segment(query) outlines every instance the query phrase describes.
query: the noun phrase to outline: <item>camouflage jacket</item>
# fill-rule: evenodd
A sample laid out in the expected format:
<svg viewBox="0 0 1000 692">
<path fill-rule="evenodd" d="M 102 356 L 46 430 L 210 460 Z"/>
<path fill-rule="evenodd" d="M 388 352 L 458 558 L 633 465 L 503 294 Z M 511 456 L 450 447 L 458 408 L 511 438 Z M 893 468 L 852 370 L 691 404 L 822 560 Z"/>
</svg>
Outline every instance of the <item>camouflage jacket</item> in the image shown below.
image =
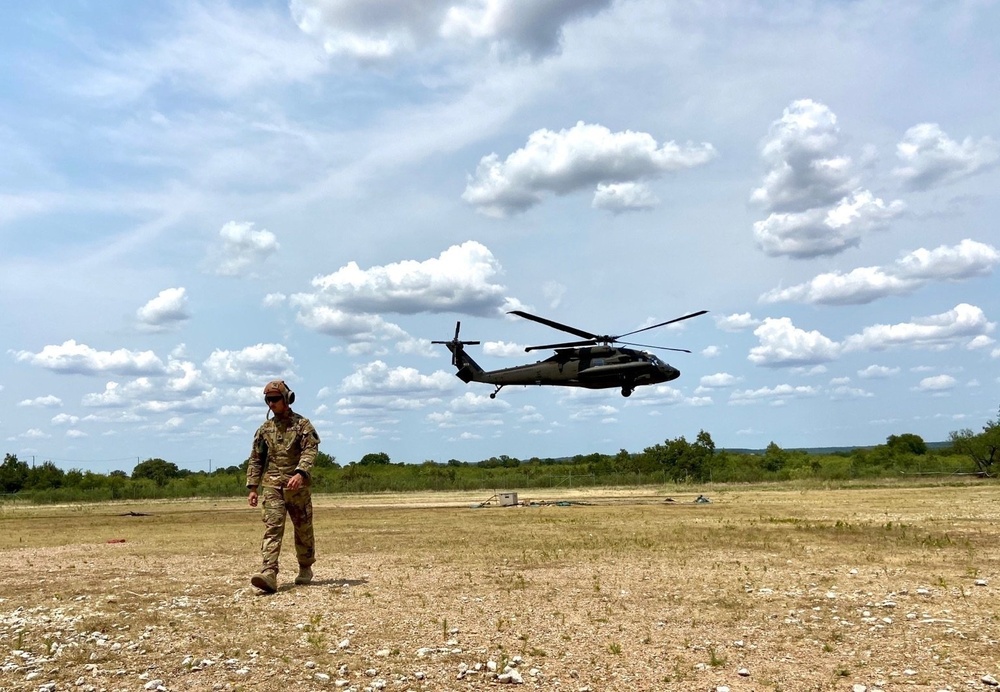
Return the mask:
<svg viewBox="0 0 1000 692">
<path fill-rule="evenodd" d="M 305 475 L 306 484 L 310 482 L 312 468 L 318 451 L 319 437 L 311 422 L 304 417 L 291 411 L 287 417 L 268 419 L 256 432 L 248 463 L 246 485 L 250 487 L 262 485 L 266 487 L 282 488 L 296 471 L 302 471 Z"/>
</svg>

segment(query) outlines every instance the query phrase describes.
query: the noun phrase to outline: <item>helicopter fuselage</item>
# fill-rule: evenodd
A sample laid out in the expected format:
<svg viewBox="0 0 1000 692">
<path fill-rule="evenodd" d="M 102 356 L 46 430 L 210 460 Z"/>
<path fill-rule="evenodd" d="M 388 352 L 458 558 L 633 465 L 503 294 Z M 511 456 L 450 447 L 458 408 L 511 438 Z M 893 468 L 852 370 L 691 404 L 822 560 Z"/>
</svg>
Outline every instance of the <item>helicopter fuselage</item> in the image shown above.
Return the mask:
<svg viewBox="0 0 1000 692">
<path fill-rule="evenodd" d="M 635 387 L 671 381 L 680 376 L 680 372 L 654 355 L 647 352 L 628 348 L 605 346 L 558 349 L 554 355 L 535 363 L 488 371 L 482 369 L 463 353 L 462 365 L 457 374 L 464 382 L 482 382 L 496 385 L 497 389 L 509 385 L 549 385 L 572 386 L 592 389 L 621 388 L 623 396 L 629 396 Z"/>
<path fill-rule="evenodd" d="M 481 343 L 477 341 L 464 341 L 459 338 L 461 322 L 456 322 L 454 338 L 448 341 L 432 341 L 431 343 L 445 345 L 452 353 L 452 363 L 457 369 L 456 375 L 464 382 L 479 382 L 493 384 L 496 388 L 489 398 L 495 398 L 502 387 L 509 385 L 551 385 L 580 387 L 592 389 L 620 388 L 622 396 L 629 397 L 636 387 L 672 381 L 680 376 L 679 371 L 649 352 L 626 347 L 626 345 L 670 350 L 691 353 L 686 349 L 672 348 L 622 341 L 624 337 L 673 324 L 705 314 L 704 310 L 614 336 L 596 334 L 515 309 L 510 313 L 580 337 L 581 340 L 526 347 L 525 352 L 550 348 L 555 350 L 554 355 L 531 364 L 486 371 L 467 355 L 463 347 Z"/>
</svg>

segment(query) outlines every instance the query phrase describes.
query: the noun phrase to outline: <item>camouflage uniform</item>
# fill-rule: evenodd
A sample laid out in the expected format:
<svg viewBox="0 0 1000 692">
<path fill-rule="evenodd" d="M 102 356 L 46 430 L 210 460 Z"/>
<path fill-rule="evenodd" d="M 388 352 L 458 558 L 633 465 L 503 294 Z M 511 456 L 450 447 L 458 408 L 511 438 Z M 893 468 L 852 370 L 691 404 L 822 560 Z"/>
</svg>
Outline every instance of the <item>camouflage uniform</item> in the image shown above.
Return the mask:
<svg viewBox="0 0 1000 692">
<path fill-rule="evenodd" d="M 288 415 L 268 419 L 256 432 L 247 469 L 247 488 L 261 486 L 262 514 L 265 529 L 262 545 L 262 573 L 272 572 L 277 575 L 279 557 L 285 526 L 286 513 L 293 523 L 296 556 L 300 567 L 310 567 L 315 561 L 315 548 L 312 518 L 313 514 L 311 496 L 311 472 L 318 450 L 319 436 L 308 419 L 288 409 Z M 298 472 L 302 474 L 305 482 L 297 491 L 285 488 L 288 479 Z"/>
</svg>

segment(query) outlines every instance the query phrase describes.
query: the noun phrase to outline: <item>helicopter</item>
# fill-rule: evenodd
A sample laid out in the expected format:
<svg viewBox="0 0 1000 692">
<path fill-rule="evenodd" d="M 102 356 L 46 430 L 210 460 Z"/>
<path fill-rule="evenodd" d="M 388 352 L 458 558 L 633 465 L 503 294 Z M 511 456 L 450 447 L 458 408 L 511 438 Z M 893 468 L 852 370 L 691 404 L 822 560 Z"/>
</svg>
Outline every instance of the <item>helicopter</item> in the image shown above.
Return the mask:
<svg viewBox="0 0 1000 692">
<path fill-rule="evenodd" d="M 680 371 L 664 362 L 654 354 L 626 347 L 634 346 L 690 353 L 687 349 L 653 346 L 620 341 L 625 337 L 706 314 L 706 309 L 616 336 L 595 334 L 519 310 L 515 310 L 508 313 L 581 337 L 579 341 L 525 347 L 526 352 L 545 349 L 555 349 L 555 354 L 536 363 L 486 371 L 465 352 L 465 345 L 479 345 L 481 341 L 464 341 L 459 339 L 461 321 L 456 323 L 454 339 L 447 341 L 432 341 L 432 344 L 444 344 L 452 352 L 452 363 L 457 369 L 457 377 L 466 383 L 479 382 L 492 384 L 496 387 L 489 397 L 494 400 L 498 392 L 506 385 L 547 385 L 580 387 L 592 389 L 620 388 L 622 397 L 629 397 L 638 386 L 667 382 L 680 377 Z"/>
</svg>

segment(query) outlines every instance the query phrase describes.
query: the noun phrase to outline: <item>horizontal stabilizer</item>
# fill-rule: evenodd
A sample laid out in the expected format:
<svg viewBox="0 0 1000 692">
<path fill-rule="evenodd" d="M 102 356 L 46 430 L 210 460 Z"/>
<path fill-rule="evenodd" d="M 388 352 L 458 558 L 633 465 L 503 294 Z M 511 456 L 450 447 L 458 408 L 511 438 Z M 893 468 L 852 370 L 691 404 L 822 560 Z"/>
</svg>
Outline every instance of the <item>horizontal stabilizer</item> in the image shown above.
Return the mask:
<svg viewBox="0 0 1000 692">
<path fill-rule="evenodd" d="M 456 374 L 459 379 L 466 383 L 473 381 L 476 370 L 468 364 L 466 364 L 458 370 Z"/>
</svg>

